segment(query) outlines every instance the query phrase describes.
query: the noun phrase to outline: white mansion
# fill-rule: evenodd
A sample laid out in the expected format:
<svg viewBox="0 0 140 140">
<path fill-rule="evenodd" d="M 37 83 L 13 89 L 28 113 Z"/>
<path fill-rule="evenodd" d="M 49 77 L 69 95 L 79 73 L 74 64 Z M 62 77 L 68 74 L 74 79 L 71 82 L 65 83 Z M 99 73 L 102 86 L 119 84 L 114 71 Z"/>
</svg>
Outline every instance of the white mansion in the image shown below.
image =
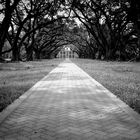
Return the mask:
<svg viewBox="0 0 140 140">
<path fill-rule="evenodd" d="M 59 53 L 58 52 L 57 58 L 78 58 L 78 54 L 73 50 L 69 47 L 65 46 L 67 47 L 63 47 Z"/>
</svg>

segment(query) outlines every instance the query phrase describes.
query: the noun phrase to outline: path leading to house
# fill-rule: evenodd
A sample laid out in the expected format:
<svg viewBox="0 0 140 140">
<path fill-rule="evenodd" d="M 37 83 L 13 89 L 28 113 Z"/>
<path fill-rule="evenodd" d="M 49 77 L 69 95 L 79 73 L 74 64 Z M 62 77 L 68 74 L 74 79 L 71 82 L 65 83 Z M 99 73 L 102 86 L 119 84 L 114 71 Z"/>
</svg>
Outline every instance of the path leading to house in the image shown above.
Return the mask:
<svg viewBox="0 0 140 140">
<path fill-rule="evenodd" d="M 56 68 L 48 75 L 40 81 L 32 88 L 13 104 L 0 114 L 0 139 L 13 140 L 26 140 L 30 139 L 35 140 L 97 140 L 140 140 L 140 116 L 131 109 L 101 85 L 82 70 L 70 61 L 67 60 L 62 63 Z"/>
</svg>

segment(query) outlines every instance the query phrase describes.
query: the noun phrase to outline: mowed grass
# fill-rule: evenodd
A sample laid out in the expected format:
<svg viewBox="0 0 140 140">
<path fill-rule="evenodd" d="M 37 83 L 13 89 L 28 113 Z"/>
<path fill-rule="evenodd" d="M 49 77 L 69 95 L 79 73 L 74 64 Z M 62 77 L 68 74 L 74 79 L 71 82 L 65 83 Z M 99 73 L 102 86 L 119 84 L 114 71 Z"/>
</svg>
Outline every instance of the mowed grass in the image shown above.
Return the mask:
<svg viewBox="0 0 140 140">
<path fill-rule="evenodd" d="M 53 69 L 61 62 L 64 60 L 58 59 L 52 59 L 50 60 L 45 60 L 28 62 L 10 63 L 0 63 L 0 111 L 1 111 L 10 104 L 16 99 L 30 88 L 38 81 L 46 75 Z"/>
<path fill-rule="evenodd" d="M 73 59 L 72 61 L 80 67 L 85 71 L 92 77 L 103 85 L 118 97 L 135 110 L 139 113 L 140 113 L 140 63 L 133 62 L 135 63 L 129 62 L 111 62 L 101 61 L 86 59 Z"/>
</svg>

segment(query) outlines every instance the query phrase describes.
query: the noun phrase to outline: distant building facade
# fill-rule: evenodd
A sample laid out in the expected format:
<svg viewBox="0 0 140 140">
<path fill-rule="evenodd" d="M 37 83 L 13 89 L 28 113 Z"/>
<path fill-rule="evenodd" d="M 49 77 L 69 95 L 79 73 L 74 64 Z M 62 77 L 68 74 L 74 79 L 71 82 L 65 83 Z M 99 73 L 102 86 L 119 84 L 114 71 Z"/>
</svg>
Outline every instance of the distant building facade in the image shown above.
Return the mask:
<svg viewBox="0 0 140 140">
<path fill-rule="evenodd" d="M 62 50 L 58 53 L 57 58 L 78 58 L 78 54 L 69 47 L 63 47 L 65 48 L 61 49 Z"/>
</svg>

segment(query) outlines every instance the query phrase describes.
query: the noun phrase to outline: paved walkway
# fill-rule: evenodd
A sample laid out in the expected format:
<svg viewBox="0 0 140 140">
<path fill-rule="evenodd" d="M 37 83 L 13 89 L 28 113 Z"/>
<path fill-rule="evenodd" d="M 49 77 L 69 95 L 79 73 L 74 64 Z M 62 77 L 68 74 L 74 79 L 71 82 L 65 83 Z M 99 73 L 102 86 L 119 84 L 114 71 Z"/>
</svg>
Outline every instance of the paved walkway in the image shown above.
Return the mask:
<svg viewBox="0 0 140 140">
<path fill-rule="evenodd" d="M 140 140 L 140 116 L 118 99 L 111 93 L 74 64 L 67 60 L 62 63 L 56 68 L 47 76 L 40 81 L 32 88 L 13 104 L 7 108 L 4 112 L 0 114 L 0 140 L 18 140 L 26 140 L 30 139 L 35 140 Z"/>
</svg>

